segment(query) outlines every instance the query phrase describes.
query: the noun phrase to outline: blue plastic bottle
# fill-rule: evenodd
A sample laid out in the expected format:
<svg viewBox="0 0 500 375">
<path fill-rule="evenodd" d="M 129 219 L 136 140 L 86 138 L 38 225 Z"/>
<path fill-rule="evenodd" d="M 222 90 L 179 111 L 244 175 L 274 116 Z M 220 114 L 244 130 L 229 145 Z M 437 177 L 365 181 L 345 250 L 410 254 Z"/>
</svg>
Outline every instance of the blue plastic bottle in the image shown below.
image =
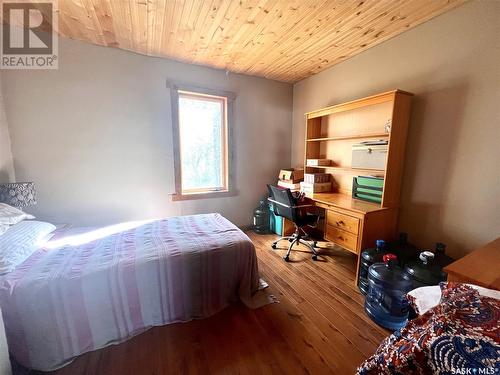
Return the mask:
<svg viewBox="0 0 500 375">
<path fill-rule="evenodd" d="M 376 263 L 369 267 L 368 276 L 369 289 L 365 301 L 365 309 L 368 315 L 378 324 L 388 329 L 395 330 L 402 328 L 407 323 L 409 308 L 406 293 L 412 289 L 412 281 L 408 275 L 397 265 L 397 257 L 393 254 L 387 254 L 383 256 L 384 263 Z"/>
<path fill-rule="evenodd" d="M 361 253 L 361 258 L 358 275 L 358 286 L 361 292 L 366 295 L 368 292 L 369 287 L 368 280 L 368 271 L 370 266 L 383 260 L 383 257 L 386 253 L 386 242 L 383 240 L 376 240 L 376 247 L 365 250 Z"/>
</svg>

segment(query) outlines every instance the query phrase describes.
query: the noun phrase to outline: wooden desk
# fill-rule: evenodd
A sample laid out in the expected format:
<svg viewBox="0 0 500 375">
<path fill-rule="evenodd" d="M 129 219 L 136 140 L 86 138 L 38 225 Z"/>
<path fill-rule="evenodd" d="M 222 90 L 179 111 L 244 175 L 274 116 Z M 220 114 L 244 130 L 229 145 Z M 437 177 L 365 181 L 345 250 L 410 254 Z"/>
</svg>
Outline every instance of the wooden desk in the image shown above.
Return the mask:
<svg viewBox="0 0 500 375">
<path fill-rule="evenodd" d="M 383 208 L 376 204 L 353 199 L 350 195 L 335 193 L 317 193 L 309 197 L 317 206 L 326 209 L 325 213 L 326 221 L 324 231 L 325 239 L 345 248 L 358 256 L 362 249 L 374 246 L 376 239 L 393 240 L 396 238 L 398 208 Z"/>
<path fill-rule="evenodd" d="M 383 239 L 387 241 L 395 240 L 397 233 L 398 208 L 384 208 L 377 204 L 354 199 L 349 195 L 337 193 L 317 193 L 308 197 L 319 207 L 325 209 L 325 221 L 324 234 L 325 240 L 334 243 L 343 248 L 355 254 L 358 258 L 356 274 L 356 282 L 359 268 L 360 254 L 362 250 L 370 247 L 374 247 L 376 239 Z"/>
<path fill-rule="evenodd" d="M 306 113 L 305 136 L 304 174 L 329 174 L 334 193 L 316 193 L 311 196 L 316 205 L 326 210 L 325 239 L 334 243 L 354 253 L 358 258 L 358 269 L 361 250 L 375 245 L 375 239 L 394 240 L 396 236 L 403 168 L 412 94 L 401 90 L 394 90 L 336 105 Z M 353 145 L 369 140 L 385 140 L 387 144 L 387 154 L 385 163 L 378 163 L 376 169 L 369 168 L 369 164 L 352 162 Z M 371 203 L 352 199 L 353 177 L 366 175 L 384 177 L 380 204 Z M 327 159 L 328 163 L 318 162 L 317 159 Z"/>
<path fill-rule="evenodd" d="M 476 250 L 464 257 L 452 263 L 443 269 L 448 273 L 448 281 L 466 282 L 492 289 L 500 290 L 500 238 L 497 239 Z"/>
</svg>

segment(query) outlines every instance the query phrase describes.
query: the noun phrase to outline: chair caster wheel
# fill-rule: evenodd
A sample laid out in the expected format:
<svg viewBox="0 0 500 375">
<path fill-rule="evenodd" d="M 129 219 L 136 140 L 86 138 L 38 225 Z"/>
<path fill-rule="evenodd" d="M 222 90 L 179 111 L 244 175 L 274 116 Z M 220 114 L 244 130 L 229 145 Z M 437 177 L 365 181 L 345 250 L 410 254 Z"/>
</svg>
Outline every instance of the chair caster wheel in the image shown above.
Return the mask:
<svg viewBox="0 0 500 375">
<path fill-rule="evenodd" d="M 293 239 L 288 239 L 289 242 L 293 242 Z"/>
<path fill-rule="evenodd" d="M 317 245 L 317 241 L 314 241 L 313 243 L 313 247 L 319 247 Z"/>
<path fill-rule="evenodd" d="M 290 260 L 289 256 L 285 256 L 283 259 L 287 262 L 290 262 Z"/>
<path fill-rule="evenodd" d="M 317 255 L 313 255 L 312 258 L 313 261 L 317 261 L 318 260 Z"/>
<path fill-rule="evenodd" d="M 277 247 L 276 243 L 274 243 L 270 246 L 274 249 L 278 248 Z"/>
</svg>

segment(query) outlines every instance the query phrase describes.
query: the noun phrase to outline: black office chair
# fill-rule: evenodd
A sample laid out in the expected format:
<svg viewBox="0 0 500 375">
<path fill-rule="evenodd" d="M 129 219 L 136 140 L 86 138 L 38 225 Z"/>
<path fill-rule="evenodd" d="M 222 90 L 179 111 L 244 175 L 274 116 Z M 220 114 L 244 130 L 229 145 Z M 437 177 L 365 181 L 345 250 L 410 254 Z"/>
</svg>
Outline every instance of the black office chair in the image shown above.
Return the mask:
<svg viewBox="0 0 500 375">
<path fill-rule="evenodd" d="M 305 240 L 308 236 L 303 228 L 306 226 L 316 227 L 319 219 L 319 215 L 310 213 L 305 210 L 308 207 L 315 207 L 311 204 L 305 204 L 301 205 L 297 204 L 297 200 L 293 195 L 289 189 L 285 189 L 270 185 L 268 184 L 269 196 L 268 200 L 273 204 L 274 213 L 279 216 L 283 217 L 294 223 L 295 227 L 294 235 L 282 237 L 272 244 L 272 248 L 276 250 L 277 243 L 283 240 L 288 240 L 290 243 L 288 250 L 284 258 L 285 261 L 290 261 L 289 257 L 293 246 L 297 243 L 301 243 L 309 248 L 313 254 L 312 259 L 316 261 L 318 253 L 316 252 L 317 242 L 315 241 L 310 242 Z"/>
</svg>

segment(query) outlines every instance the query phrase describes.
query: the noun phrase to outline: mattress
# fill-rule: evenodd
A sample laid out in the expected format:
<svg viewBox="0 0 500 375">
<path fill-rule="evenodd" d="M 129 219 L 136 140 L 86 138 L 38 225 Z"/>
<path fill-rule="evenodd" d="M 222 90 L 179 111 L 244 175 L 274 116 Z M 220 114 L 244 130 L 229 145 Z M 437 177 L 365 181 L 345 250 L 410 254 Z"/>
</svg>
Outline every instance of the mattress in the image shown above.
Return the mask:
<svg viewBox="0 0 500 375">
<path fill-rule="evenodd" d="M 239 299 L 251 307 L 258 307 L 259 303 L 255 298 L 259 285 L 258 269 L 255 249 L 250 239 L 232 223 L 219 214 L 205 214 L 134 223 L 97 229 L 87 228 L 59 230 L 51 240 L 12 272 L 3 277 L 0 284 L 0 300 L 10 352 L 19 363 L 29 368 L 45 371 L 53 370 L 63 366 L 80 354 L 123 341 L 146 330 L 151 327 L 207 317 L 221 310 L 230 303 Z"/>
</svg>

